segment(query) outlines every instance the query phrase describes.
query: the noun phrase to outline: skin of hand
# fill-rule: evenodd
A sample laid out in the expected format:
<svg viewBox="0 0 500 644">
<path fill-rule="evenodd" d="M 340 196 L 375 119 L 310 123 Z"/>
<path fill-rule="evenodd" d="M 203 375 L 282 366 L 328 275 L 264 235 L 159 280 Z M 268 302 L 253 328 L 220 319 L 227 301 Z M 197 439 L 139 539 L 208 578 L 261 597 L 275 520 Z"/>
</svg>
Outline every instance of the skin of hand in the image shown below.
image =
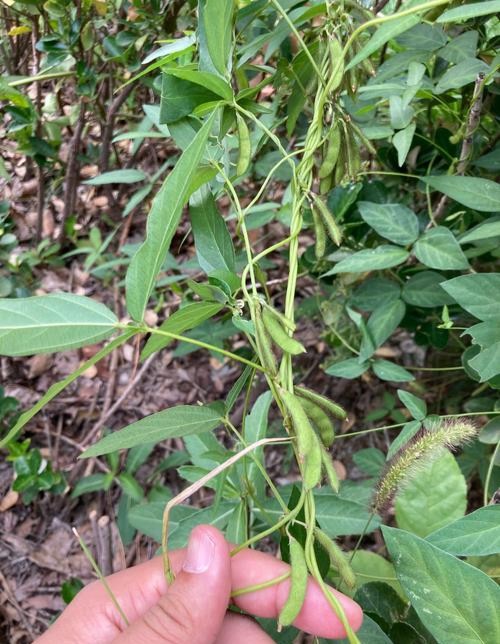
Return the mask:
<svg viewBox="0 0 500 644">
<path fill-rule="evenodd" d="M 259 617 L 276 618 L 287 598 L 289 589 L 289 579 L 270 587 L 238 596 L 231 600 L 231 592 L 276 578 L 287 572 L 288 564 L 260 551 L 245 549 L 230 558 L 230 546 L 217 528 L 201 525 L 192 530 L 187 549 L 170 552 L 171 565 L 175 573 L 175 582 L 167 588 L 161 557 L 110 576 L 107 581 L 131 625 L 126 626 L 100 581 L 92 582 L 80 592 L 48 631 L 37 640 L 35 644 L 133 644 L 270 644 L 273 640 L 250 618 L 226 610 L 231 602 L 245 612 Z M 310 578 L 304 604 L 294 624 L 298 628 L 321 637 L 336 639 L 345 637 L 344 629 L 316 583 Z M 338 592 L 332 590 L 340 601 L 353 630 L 358 630 L 362 621 L 362 611 L 354 601 Z"/>
</svg>

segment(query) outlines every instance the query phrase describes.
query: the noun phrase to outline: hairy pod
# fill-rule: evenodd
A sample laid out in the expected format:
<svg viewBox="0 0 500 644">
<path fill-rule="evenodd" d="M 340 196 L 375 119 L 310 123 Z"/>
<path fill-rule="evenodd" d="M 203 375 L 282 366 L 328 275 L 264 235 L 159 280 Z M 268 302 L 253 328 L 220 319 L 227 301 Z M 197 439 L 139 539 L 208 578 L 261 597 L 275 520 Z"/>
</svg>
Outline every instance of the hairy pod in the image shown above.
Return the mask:
<svg viewBox="0 0 500 644">
<path fill-rule="evenodd" d="M 289 594 L 287 599 L 281 610 L 278 620 L 278 631 L 284 626 L 290 626 L 298 615 L 301 609 L 306 596 L 308 579 L 308 573 L 304 550 L 299 542 L 291 536 L 289 538 L 290 560 L 291 569 Z"/>
<path fill-rule="evenodd" d="M 322 463 L 325 475 L 329 485 L 335 493 L 338 493 L 339 487 L 339 483 L 338 476 L 333 464 L 330 454 L 325 450 L 327 449 L 322 448 Z"/>
<path fill-rule="evenodd" d="M 361 165 L 361 161 L 360 150 L 354 134 L 350 128 L 346 138 L 346 145 L 348 153 L 348 174 L 351 179 L 355 179 L 360 169 Z"/>
<path fill-rule="evenodd" d="M 311 441 L 311 448 L 306 457 L 303 467 L 303 483 L 306 490 L 310 490 L 319 485 L 322 475 L 322 446 L 317 436 L 314 432 Z"/>
<path fill-rule="evenodd" d="M 319 192 L 321 195 L 325 195 L 329 192 L 332 187 L 333 183 L 333 174 L 332 174 L 320 180 L 319 187 Z"/>
<path fill-rule="evenodd" d="M 353 589 L 356 585 L 356 579 L 355 574 L 348 561 L 345 554 L 335 542 L 326 535 L 323 531 L 316 527 L 314 533 L 316 539 L 329 555 L 331 565 L 337 570 L 342 581 L 349 589 Z"/>
<path fill-rule="evenodd" d="M 329 417 L 322 407 L 308 399 L 304 398 L 300 401 L 309 418 L 317 429 L 322 442 L 326 447 L 330 447 L 333 443 L 335 435 L 333 424 Z"/>
<path fill-rule="evenodd" d="M 313 208 L 312 211 L 314 227 L 315 239 L 315 255 L 317 260 L 320 260 L 324 256 L 326 248 L 326 232 L 322 221 L 316 209 Z"/>
<path fill-rule="evenodd" d="M 333 124 L 329 132 L 326 144 L 326 153 L 318 174 L 319 178 L 323 179 L 332 174 L 338 159 L 341 141 L 341 136 L 338 124 Z"/>
<path fill-rule="evenodd" d="M 281 320 L 270 311 L 269 308 L 264 308 L 262 315 L 262 319 L 266 330 L 269 334 L 274 342 L 286 353 L 293 355 L 297 355 L 306 352 L 306 350 L 300 342 L 289 336 L 281 324 Z"/>
<path fill-rule="evenodd" d="M 279 311 L 263 300 L 262 304 L 263 308 L 268 309 L 274 316 L 278 318 L 284 327 L 294 333 L 296 329 L 296 325 L 294 321 L 291 320 L 283 313 Z"/>
<path fill-rule="evenodd" d="M 345 178 L 348 173 L 347 168 L 347 160 L 346 143 L 344 139 L 342 139 L 337 162 L 335 169 L 334 177 L 334 181 L 335 185 L 339 185 L 343 183 Z"/>
<path fill-rule="evenodd" d="M 291 418 L 296 437 L 299 456 L 304 463 L 312 448 L 313 439 L 315 438 L 315 432 L 302 406 L 299 398 L 293 394 L 284 390 L 280 390 L 281 398 Z"/>
<path fill-rule="evenodd" d="M 331 69 L 333 74 L 328 83 L 330 91 L 333 92 L 341 85 L 343 78 L 345 64 L 343 54 L 343 49 L 341 44 L 337 38 L 333 37 L 329 40 L 329 52 Z"/>
<path fill-rule="evenodd" d="M 239 144 L 239 155 L 236 170 L 236 175 L 239 176 L 243 174 L 247 169 L 249 165 L 251 156 L 251 142 L 248 127 L 244 119 L 237 112 L 236 116 L 237 120 Z"/>
<path fill-rule="evenodd" d="M 329 209 L 321 197 L 313 193 L 313 198 L 314 204 L 322 220 L 328 234 L 332 241 L 338 246 L 340 246 L 342 242 L 342 232 Z"/>
<path fill-rule="evenodd" d="M 296 386 L 294 389 L 298 395 L 311 401 L 323 408 L 326 412 L 328 414 L 340 420 L 344 420 L 348 417 L 346 411 L 339 405 L 335 403 L 328 398 L 303 386 Z"/>
<path fill-rule="evenodd" d="M 277 367 L 276 358 L 273 352 L 271 341 L 263 322 L 260 305 L 256 305 L 255 310 L 254 319 L 257 348 L 259 353 L 259 357 L 263 366 L 272 376 L 276 376 L 277 372 Z"/>
</svg>

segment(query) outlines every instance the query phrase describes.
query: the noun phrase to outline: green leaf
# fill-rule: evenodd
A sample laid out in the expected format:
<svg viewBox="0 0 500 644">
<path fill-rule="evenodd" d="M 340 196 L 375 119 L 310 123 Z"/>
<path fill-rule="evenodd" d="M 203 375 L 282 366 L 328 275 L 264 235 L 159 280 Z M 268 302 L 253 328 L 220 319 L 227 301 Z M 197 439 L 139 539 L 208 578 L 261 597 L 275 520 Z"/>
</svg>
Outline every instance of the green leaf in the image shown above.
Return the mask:
<svg viewBox="0 0 500 644">
<path fill-rule="evenodd" d="M 388 625 L 401 620 L 406 616 L 407 608 L 407 602 L 402 599 L 391 586 L 379 581 L 373 581 L 366 584 L 355 593 L 354 600 L 362 607 L 363 612 L 376 615 L 382 619 Z"/>
<path fill-rule="evenodd" d="M 370 551 L 364 550 L 358 550 L 354 555 L 351 562 L 351 566 L 356 575 L 356 589 L 367 583 L 374 581 L 381 581 L 389 585 L 396 590 L 401 597 L 405 599 L 403 591 L 396 577 L 394 566 L 382 556 Z"/>
<path fill-rule="evenodd" d="M 364 473 L 375 478 L 379 476 L 385 464 L 385 457 L 382 451 L 376 448 L 364 448 L 357 451 L 353 456 L 354 464 Z"/>
<path fill-rule="evenodd" d="M 222 269 L 233 272 L 235 271 L 235 256 L 233 244 L 224 219 L 218 210 L 212 193 L 207 189 L 201 189 L 191 196 L 189 209 L 198 260 L 203 271 L 208 274 L 215 270 Z"/>
<path fill-rule="evenodd" d="M 500 342 L 496 342 L 496 343 L 484 349 L 477 355 L 468 361 L 470 365 L 480 376 L 480 382 L 486 382 L 500 373 Z"/>
<path fill-rule="evenodd" d="M 21 356 L 67 350 L 97 343 L 108 337 L 116 330 L 117 318 L 106 306 L 90 298 L 67 293 L 56 293 L 48 295 L 24 298 L 0 299 L 0 355 L 13 356 Z"/>
<path fill-rule="evenodd" d="M 492 273 L 477 273 L 479 274 L 466 275 L 457 277 L 442 283 L 442 287 L 460 306 L 473 315 L 481 320 L 489 320 L 496 321 L 500 316 L 500 274 Z"/>
<path fill-rule="evenodd" d="M 461 204 L 476 211 L 494 212 L 499 210 L 500 198 L 500 185 L 491 180 L 475 177 L 443 175 L 434 176 L 433 175 L 419 178 L 425 183 L 435 190 L 441 192 Z"/>
<path fill-rule="evenodd" d="M 490 68 L 484 61 L 473 58 L 464 60 L 453 66 L 445 72 L 438 82 L 434 90 L 436 94 L 440 94 L 448 90 L 457 89 L 474 82 L 480 73 L 487 74 L 490 72 Z"/>
<path fill-rule="evenodd" d="M 373 361 L 372 366 L 373 371 L 377 377 L 384 381 L 403 382 L 407 382 L 415 380 L 415 378 L 412 374 L 402 367 L 388 360 L 378 358 Z"/>
<path fill-rule="evenodd" d="M 496 217 L 491 217 L 491 218 L 472 228 L 459 238 L 459 243 L 461 244 L 474 242 L 500 236 L 500 218 Z"/>
<path fill-rule="evenodd" d="M 427 406 L 424 400 L 419 398 L 407 391 L 401 389 L 397 389 L 398 396 L 401 401 L 410 412 L 414 419 L 420 421 L 426 417 L 427 413 Z"/>
<path fill-rule="evenodd" d="M 488 422 L 483 428 L 480 433 L 478 438 L 481 443 L 488 444 L 497 444 L 500 440 L 500 417 L 496 417 Z"/>
<path fill-rule="evenodd" d="M 490 172 L 500 172 L 500 145 L 497 145 L 492 151 L 480 157 L 473 162 L 473 165 L 480 168 L 483 168 Z"/>
<path fill-rule="evenodd" d="M 144 492 L 141 486 L 129 472 L 123 472 L 117 476 L 117 480 L 124 493 L 128 496 L 133 500 L 137 502 L 141 502 L 144 498 Z"/>
<path fill-rule="evenodd" d="M 187 36 L 181 38 L 177 38 L 150 53 L 142 62 L 143 65 L 147 64 L 152 61 L 158 58 L 181 52 L 188 48 L 196 42 L 195 34 Z"/>
<path fill-rule="evenodd" d="M 500 327 L 496 320 L 486 322 L 482 322 L 473 326 L 468 328 L 462 335 L 471 335 L 474 344 L 479 344 L 482 348 L 487 347 L 500 341 Z"/>
<path fill-rule="evenodd" d="M 416 123 L 411 123 L 393 135 L 392 142 L 398 153 L 398 165 L 401 167 L 405 162 L 410 150 L 416 128 Z"/>
<path fill-rule="evenodd" d="M 113 474 L 96 473 L 82 478 L 77 482 L 71 494 L 71 498 L 76 498 L 82 494 L 93 493 L 103 490 L 104 491 L 108 490 L 113 480 Z"/>
<path fill-rule="evenodd" d="M 206 0 L 203 11 L 203 18 L 204 34 L 209 55 L 216 70 L 223 76 L 227 76 L 232 46 L 232 29 L 234 2 L 229 1 L 211 0 Z"/>
<path fill-rule="evenodd" d="M 459 556 L 482 556 L 500 553 L 500 505 L 490 505 L 479 509 L 428 535 L 426 540 L 435 546 L 451 554 Z"/>
<path fill-rule="evenodd" d="M 245 426 L 245 441 L 250 444 L 266 437 L 268 426 L 268 417 L 270 406 L 273 400 L 271 392 L 267 391 L 262 394 L 258 397 L 246 419 Z M 255 489 L 257 500 L 264 499 L 266 486 L 264 479 L 253 459 L 246 457 L 247 462 L 246 473 L 248 480 Z M 264 456 L 263 447 L 258 447 L 253 453 L 255 458 L 264 464 Z"/>
<path fill-rule="evenodd" d="M 399 325 L 404 316 L 406 309 L 405 303 L 401 299 L 396 299 L 375 309 L 369 318 L 366 324 L 367 333 L 363 338 L 360 349 L 359 360 L 363 362 L 367 359 L 386 341 Z"/>
<path fill-rule="evenodd" d="M 402 294 L 403 299 L 409 304 L 420 307 L 428 308 L 446 305 L 454 303 L 454 300 L 442 289 L 441 285 L 447 279 L 434 271 L 422 271 L 414 275 L 404 284 Z"/>
<path fill-rule="evenodd" d="M 122 170 L 116 170 L 103 173 L 83 182 L 85 184 L 98 186 L 116 183 L 129 184 L 136 183 L 148 178 L 146 174 L 140 170 L 132 169 L 124 169 Z"/>
<path fill-rule="evenodd" d="M 230 543 L 239 544 L 243 543 L 247 538 L 248 510 L 247 503 L 243 500 L 241 500 L 233 511 L 229 519 L 225 533 L 226 538 Z"/>
<path fill-rule="evenodd" d="M 323 277 L 339 273 L 356 272 L 364 272 L 389 268 L 400 264 L 406 261 L 409 256 L 408 251 L 399 247 L 390 245 L 380 245 L 375 248 L 362 250 L 347 257 L 336 264 L 335 267 L 323 275 Z"/>
<path fill-rule="evenodd" d="M 185 150 L 155 197 L 147 222 L 147 231 L 145 240 L 131 260 L 126 277 L 126 290 L 127 308 L 132 318 L 138 321 L 142 320 L 146 305 L 180 219 L 183 206 L 189 197 L 190 186 L 202 158 L 215 116 L 215 111 L 198 132 L 189 146 Z"/>
<path fill-rule="evenodd" d="M 159 120 L 161 124 L 166 123 L 170 125 L 193 113 L 197 106 L 221 100 L 219 95 L 202 85 L 197 84 L 174 75 L 170 73 L 163 73 L 162 78 L 162 89 Z"/>
<path fill-rule="evenodd" d="M 316 513 L 317 520 L 322 529 L 330 536 L 337 536 L 351 534 L 361 534 L 370 516 L 369 510 L 359 503 L 340 498 L 335 494 L 323 494 L 315 495 Z M 377 528 L 380 522 L 378 517 L 374 517 L 370 522 L 367 533 L 371 532 Z"/>
<path fill-rule="evenodd" d="M 413 14 L 411 15 L 403 16 L 390 21 L 384 24 L 378 28 L 369 40 L 355 56 L 350 61 L 346 68 L 348 70 L 356 66 L 365 59 L 380 48 L 390 40 L 398 36 L 418 23 L 420 19 L 418 15 Z"/>
<path fill-rule="evenodd" d="M 417 420 L 413 420 L 405 424 L 396 438 L 392 442 L 388 451 L 387 455 L 387 459 L 391 459 L 396 453 L 400 449 L 410 440 L 412 439 L 421 427 L 421 422 Z"/>
<path fill-rule="evenodd" d="M 387 304 L 395 299 L 399 299 L 401 293 L 401 289 L 398 283 L 380 276 L 375 276 L 363 281 L 359 287 L 357 287 L 350 297 L 350 304 L 365 311 L 372 311 L 383 304 Z"/>
<path fill-rule="evenodd" d="M 421 620 L 439 644 L 470 644 L 478 642 L 488 644 L 500 641 L 500 621 L 498 617 L 500 606 L 500 587 L 479 570 L 461 561 L 419 538 L 403 531 L 383 526 L 383 535 L 395 566 L 398 577 Z"/>
<path fill-rule="evenodd" d="M 471 3 L 451 9 L 445 11 L 437 18 L 436 22 L 440 23 L 451 22 L 457 22 L 476 17 L 500 12 L 500 0 L 487 0 L 489 1 Z"/>
<path fill-rule="evenodd" d="M 165 73 L 186 81 L 193 84 L 198 85 L 215 94 L 219 97 L 227 101 L 233 101 L 233 92 L 230 85 L 218 76 L 209 72 L 183 68 L 170 68 L 165 70 Z"/>
<path fill-rule="evenodd" d="M 177 335 L 181 335 L 187 330 L 192 329 L 217 314 L 224 306 L 218 303 L 202 301 L 188 304 L 176 311 L 165 320 L 158 329 L 162 331 L 172 333 Z M 154 353 L 168 346 L 174 340 L 159 334 L 152 334 L 145 346 L 141 354 L 141 359 L 145 359 Z"/>
<path fill-rule="evenodd" d="M 385 633 L 376 621 L 372 620 L 368 615 L 364 615 L 362 624 L 360 628 L 356 633 L 356 636 L 361 644 L 392 644 L 391 640 Z M 346 638 L 341 640 L 335 640 L 336 644 L 350 644 Z M 320 644 L 331 644 L 332 640 L 319 639 Z"/>
<path fill-rule="evenodd" d="M 477 31 L 471 30 L 452 38 L 448 44 L 439 51 L 439 56 L 450 63 L 458 63 L 470 58 L 474 58 L 476 54 L 478 43 L 478 37 L 479 35 Z"/>
<path fill-rule="evenodd" d="M 109 434 L 87 449 L 80 457 L 86 458 L 97 456 L 147 443 L 157 443 L 169 438 L 176 438 L 210 431 L 220 425 L 221 418 L 219 413 L 209 406 L 195 406 L 181 405 L 164 410 L 146 417 L 118 431 Z"/>
<path fill-rule="evenodd" d="M 395 504 L 397 525 L 401 528 L 423 537 L 464 515 L 467 503 L 467 487 L 465 479 L 455 459 L 451 453 L 444 449 L 441 457 L 421 465 L 416 477 L 407 482 L 402 492 L 398 495 Z"/>
<path fill-rule="evenodd" d="M 447 228 L 442 226 L 438 226 L 429 230 L 422 235 L 415 244 L 414 249 L 414 253 L 419 260 L 425 265 L 431 268 L 446 270 L 459 270 L 469 268 L 469 263 L 452 232 Z"/>
<path fill-rule="evenodd" d="M 329 375 L 350 379 L 356 378 L 363 374 L 369 367 L 368 363 L 364 363 L 360 364 L 357 358 L 352 358 L 331 365 L 324 371 Z"/>
<path fill-rule="evenodd" d="M 418 220 L 415 214 L 408 208 L 400 204 L 375 203 L 362 201 L 357 203 L 358 209 L 364 221 L 371 227 L 381 236 L 397 244 L 404 246 L 415 242 L 419 233 L 419 229 Z"/>
</svg>

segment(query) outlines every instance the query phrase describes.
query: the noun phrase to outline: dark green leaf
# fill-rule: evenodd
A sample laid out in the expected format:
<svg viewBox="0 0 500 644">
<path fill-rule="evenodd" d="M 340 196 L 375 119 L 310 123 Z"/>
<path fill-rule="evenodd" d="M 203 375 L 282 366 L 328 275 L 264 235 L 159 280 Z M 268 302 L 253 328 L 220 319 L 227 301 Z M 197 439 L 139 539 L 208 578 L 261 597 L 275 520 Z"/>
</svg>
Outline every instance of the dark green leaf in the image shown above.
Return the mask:
<svg viewBox="0 0 500 644">
<path fill-rule="evenodd" d="M 440 644 L 449 644 L 451 635 L 454 643 L 467 643 L 480 642 L 487 644 L 500 641 L 500 621 L 498 617 L 500 606 L 500 587 L 479 570 L 461 561 L 419 538 L 406 532 L 385 526 L 382 528 L 384 537 L 395 566 L 398 577 L 423 623 Z"/>
<path fill-rule="evenodd" d="M 203 15 L 204 34 L 208 50 L 212 63 L 219 74 L 226 77 L 228 72 L 232 45 L 232 26 L 234 3 L 225 1 L 221 3 L 219 0 L 207 0 L 204 4 Z"/>
<path fill-rule="evenodd" d="M 331 365 L 324 371 L 329 375 L 350 379 L 356 378 L 363 374 L 369 367 L 368 363 L 364 363 L 360 364 L 357 358 L 352 358 Z"/>
<path fill-rule="evenodd" d="M 364 272 L 396 266 L 406 261 L 409 255 L 405 249 L 390 245 L 380 245 L 375 248 L 362 250 L 347 257 L 336 264 L 334 268 L 327 272 L 323 277 L 339 273 L 356 272 Z"/>
<path fill-rule="evenodd" d="M 218 210 L 212 194 L 209 190 L 202 188 L 191 196 L 190 205 L 190 214 L 197 256 L 201 269 L 208 274 L 216 270 L 220 269 L 235 272 L 235 259 L 232 241 L 223 217 Z"/>
<path fill-rule="evenodd" d="M 416 420 L 421 421 L 426 417 L 427 413 L 427 406 L 425 401 L 406 391 L 399 388 L 397 392 L 400 400 L 410 412 L 411 414 Z"/>
<path fill-rule="evenodd" d="M 154 285 L 155 280 L 163 263 L 171 241 L 180 219 L 183 206 L 189 197 L 190 186 L 203 155 L 205 148 L 215 117 L 215 112 L 197 133 L 192 142 L 184 152 L 158 192 L 153 202 L 152 208 L 148 217 L 146 239 L 132 259 L 126 277 L 127 308 L 132 318 L 138 321 L 142 320 L 146 305 Z"/>
<path fill-rule="evenodd" d="M 495 321 L 500 318 L 500 274 L 490 273 L 479 273 L 477 274 L 467 275 L 454 278 L 441 284 L 442 288 L 463 308 L 470 313 L 481 320 L 490 320 Z"/>
<path fill-rule="evenodd" d="M 94 344 L 108 337 L 116 330 L 117 318 L 107 307 L 91 298 L 67 293 L 54 293 L 49 295 L 24 298 L 0 299 L 0 355 L 16 356 L 55 352 Z"/>
<path fill-rule="evenodd" d="M 500 0 L 486 0 L 488 1 L 468 3 L 465 5 L 450 9 L 445 11 L 437 18 L 437 22 L 441 23 L 450 22 L 458 22 L 476 17 L 500 12 Z"/>
<path fill-rule="evenodd" d="M 374 614 L 380 617 L 385 623 L 389 625 L 404 618 L 408 608 L 399 595 L 391 586 L 382 582 L 369 582 L 361 587 L 356 593 L 354 597 L 355 601 L 361 606 L 364 612 Z"/>
<path fill-rule="evenodd" d="M 414 435 L 418 432 L 421 427 L 421 422 L 417 420 L 413 420 L 405 424 L 396 438 L 392 442 L 388 451 L 387 456 L 388 459 L 392 458 L 396 453 L 400 449 L 410 440 L 412 439 Z"/>
<path fill-rule="evenodd" d="M 428 535 L 426 539 L 435 546 L 451 554 L 459 556 L 482 556 L 500 553 L 500 505 L 490 505 L 479 509 Z M 500 426 L 499 428 L 499 440 L 500 438 Z"/>
<path fill-rule="evenodd" d="M 429 230 L 422 235 L 415 244 L 414 248 L 414 252 L 417 258 L 425 265 L 429 267 L 444 270 L 456 270 L 465 269 L 469 267 L 468 261 L 453 234 L 448 228 L 442 226 L 438 226 Z"/>
<path fill-rule="evenodd" d="M 374 372 L 381 380 L 397 382 L 407 382 L 412 381 L 416 378 L 412 374 L 402 367 L 385 359 L 377 358 L 372 362 L 372 368 Z"/>
<path fill-rule="evenodd" d="M 475 177 L 443 175 L 433 176 L 421 177 L 421 180 L 435 190 L 439 191 L 461 204 L 476 211 L 494 212 L 499 210 L 500 198 L 500 185 L 491 180 Z"/>
<path fill-rule="evenodd" d="M 381 236 L 397 244 L 404 246 L 413 243 L 417 239 L 419 232 L 418 220 L 415 214 L 408 208 L 400 204 L 377 203 L 361 201 L 357 205 L 360 213 L 365 222 L 375 230 Z"/>
<path fill-rule="evenodd" d="M 193 406 L 181 405 L 164 410 L 144 418 L 118 431 L 109 434 L 90 447 L 82 454 L 83 458 L 97 456 L 147 443 L 157 443 L 165 439 L 210 431 L 218 426 L 221 422 L 220 414 L 208 406 Z"/>
<path fill-rule="evenodd" d="M 408 303 L 414 306 L 429 308 L 433 307 L 442 306 L 446 304 L 451 304 L 455 301 L 442 289 L 441 285 L 447 279 L 435 271 L 422 271 L 414 275 L 404 284 L 402 294 L 403 299 Z"/>
<path fill-rule="evenodd" d="M 450 68 L 439 80 L 435 88 L 435 93 L 440 94 L 448 90 L 457 89 L 474 82 L 479 74 L 489 74 L 490 68 L 484 61 L 474 58 L 464 60 Z"/>
</svg>

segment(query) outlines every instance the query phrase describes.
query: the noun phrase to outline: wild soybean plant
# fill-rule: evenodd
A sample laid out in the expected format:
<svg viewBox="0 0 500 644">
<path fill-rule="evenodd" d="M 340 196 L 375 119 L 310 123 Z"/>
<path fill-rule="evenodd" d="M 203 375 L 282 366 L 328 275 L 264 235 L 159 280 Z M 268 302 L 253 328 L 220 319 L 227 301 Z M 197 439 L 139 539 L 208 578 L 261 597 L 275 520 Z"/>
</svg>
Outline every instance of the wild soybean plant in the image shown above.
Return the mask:
<svg viewBox="0 0 500 644">
<path fill-rule="evenodd" d="M 131 322 L 121 323 L 108 308 L 88 298 L 62 294 L 1 302 L 0 352 L 5 355 L 24 355 L 77 348 L 120 334 L 75 372 L 52 387 L 33 408 L 25 413 L 0 443 L 0 447 L 15 437 L 34 415 L 87 368 L 136 335 L 149 336 L 142 355 L 150 355 L 176 339 L 244 364 L 245 370 L 224 405 L 180 406 L 161 411 L 107 436 L 86 451 L 84 457 L 96 456 L 146 443 L 210 432 L 223 424 L 243 447 L 168 503 L 163 517 L 163 551 L 166 576 L 171 576 L 167 546 L 170 511 L 201 487 L 249 455 L 280 507 L 280 518 L 262 531 L 245 535 L 235 552 L 279 531 L 288 543 L 291 566 L 291 592 L 279 618 L 280 626 L 291 624 L 301 609 L 309 573 L 318 582 L 331 606 L 343 624 L 350 643 L 358 642 L 335 596 L 325 584 L 318 560 L 319 545 L 347 588 L 355 586 L 354 572 L 342 550 L 317 524 L 315 489 L 324 478 L 336 493 L 339 483 L 328 450 L 335 442 L 334 422 L 347 416 L 342 406 L 315 392 L 295 384 L 293 358 L 306 350 L 295 337 L 295 306 L 299 259 L 299 241 L 306 209 L 312 213 L 316 258 L 324 257 L 328 237 L 337 247 L 342 241 L 342 228 L 328 207 L 325 195 L 332 187 L 357 177 L 361 169 L 360 146 L 372 147 L 344 109 L 340 95 L 355 95 L 361 74 L 367 74 L 368 56 L 408 27 L 407 18 L 445 4 L 448 0 L 434 0 L 387 16 L 367 19 L 366 11 L 359 7 L 354 19 L 343 9 L 343 3 L 325 3 L 315 48 L 305 43 L 290 15 L 274 0 L 270 2 L 311 67 L 314 96 L 312 113 L 304 140 L 290 153 L 252 104 L 260 89 L 251 88 L 241 69 L 231 70 L 235 47 L 233 2 L 224 2 L 224 11 L 218 10 L 215 2 L 200 3 L 197 64 L 167 67 L 164 72 L 161 117 L 168 125 L 189 116 L 190 130 L 183 140 L 183 152 L 154 199 L 148 219 L 145 239 L 132 259 L 126 277 L 126 303 Z M 144 315 L 184 209 L 189 200 L 198 260 L 212 279 L 210 285 L 191 285 L 201 299 L 154 328 L 145 324 Z M 258 252 L 252 247 L 246 217 L 251 207 L 262 198 L 266 187 L 279 166 L 286 165 L 290 173 L 291 213 L 289 235 Z M 231 423 L 230 412 L 237 396 L 245 389 L 248 397 L 256 376 L 265 378 L 287 432 L 281 439 L 260 438 L 251 442 Z M 291 443 L 303 483 L 295 501 L 287 505 L 256 455 L 257 450 L 278 441 Z M 253 352 L 252 359 L 184 334 L 225 308 L 229 308 Z M 215 222 L 216 197 L 228 195 L 236 216 L 238 237 L 246 254 L 241 276 L 235 276 L 234 247 L 226 227 L 215 224 L 224 243 L 210 248 L 195 222 L 197 216 Z M 243 207 L 238 194 L 238 183 L 249 167 L 256 147 L 253 132 L 275 147 L 279 159 L 248 206 Z M 283 311 L 277 310 L 269 297 L 259 261 L 288 247 L 288 273 Z M 393 498 L 406 470 L 404 458 L 395 459 L 378 488 L 374 511 Z M 457 445 L 474 433 L 466 427 L 452 442 L 443 433 L 418 436 L 411 445 L 412 465 L 424 452 L 450 444 Z M 226 154 L 236 139 L 239 145 L 237 160 Z M 364 45 L 359 37 L 369 28 L 375 32 Z M 299 525 L 305 529 L 305 538 L 299 541 L 294 530 Z M 252 501 L 254 481 L 248 481 L 249 496 Z M 394 29 L 381 30 L 394 22 Z"/>
</svg>

